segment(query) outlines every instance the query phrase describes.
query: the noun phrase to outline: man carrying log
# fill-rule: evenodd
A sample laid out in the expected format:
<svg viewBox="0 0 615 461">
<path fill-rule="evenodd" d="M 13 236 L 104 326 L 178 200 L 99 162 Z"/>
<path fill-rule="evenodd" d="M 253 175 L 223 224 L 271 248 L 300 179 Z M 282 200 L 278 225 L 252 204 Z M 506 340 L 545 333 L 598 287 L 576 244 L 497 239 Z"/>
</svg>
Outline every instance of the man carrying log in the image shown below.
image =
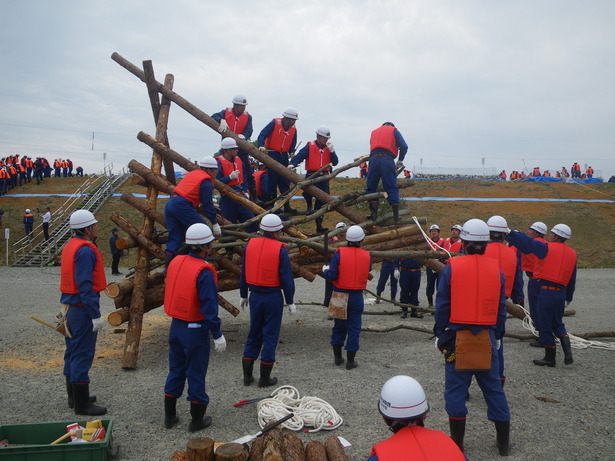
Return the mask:
<svg viewBox="0 0 615 461">
<path fill-rule="evenodd" d="M 176 413 L 176 399 L 182 395 L 186 379 L 188 383 L 187 400 L 191 402 L 189 431 L 194 432 L 208 427 L 212 421 L 211 417 L 205 415 L 209 401 L 205 383 L 210 353 L 209 334 L 214 338 L 214 348 L 216 352 L 223 352 L 226 348 L 226 341 L 221 331 L 221 323 L 218 312 L 217 272 L 205 259 L 211 250 L 211 243 L 214 237 L 209 227 L 202 223 L 197 223 L 190 226 L 186 232 L 185 243 L 189 248 L 189 254 L 176 257 L 169 265 L 167 273 L 164 303 L 165 313 L 172 318 L 169 336 L 169 371 L 164 390 L 165 426 L 168 430 L 180 421 Z"/>
<path fill-rule="evenodd" d="M 93 416 L 105 415 L 108 409 L 93 404 L 97 399 L 89 394 L 89 372 L 94 358 L 98 331 L 105 325 L 100 312 L 100 292 L 105 291 L 106 281 L 102 256 L 95 244 L 98 233 L 98 222 L 91 212 L 83 209 L 72 213 L 69 219 L 69 225 L 75 235 L 66 245 L 62 252 L 60 289 L 63 312 L 67 319 L 69 335 L 66 339 L 66 351 L 64 357 L 64 368 L 69 408 L 74 408 L 75 414 Z"/>
<path fill-rule="evenodd" d="M 164 213 L 168 231 L 165 254 L 165 260 L 166 268 L 177 254 L 185 235 L 186 230 L 194 223 L 204 223 L 203 218 L 196 210 L 200 204 L 212 225 L 214 235 L 221 235 L 221 230 L 216 218 L 216 212 L 213 202 L 214 181 L 218 168 L 218 164 L 212 156 L 206 156 L 199 163 L 200 168 L 187 173 L 174 190 L 165 206 Z"/>
<path fill-rule="evenodd" d="M 284 304 L 288 305 L 291 315 L 297 311 L 293 300 L 295 287 L 289 256 L 285 246 L 279 239 L 283 227 L 281 219 L 276 214 L 267 214 L 261 219 L 260 228 L 263 232 L 263 236 L 250 239 L 243 253 L 240 281 L 241 310 L 249 305 L 250 313 L 250 328 L 242 357 L 243 379 L 244 385 L 248 386 L 254 381 L 253 370 L 255 360 L 261 356 L 259 387 L 268 387 L 277 384 L 277 378 L 271 378 L 272 369 L 275 362 L 275 354 L 280 332 Z"/>
<path fill-rule="evenodd" d="M 329 164 L 336 166 L 339 161 L 334 149 L 333 143 L 330 141 L 331 135 L 329 128 L 322 124 L 316 131 L 316 140 L 306 144 L 290 162 L 288 166 L 289 170 L 295 168 L 305 160 L 306 178 L 312 176 L 319 170 Z M 313 197 L 307 192 L 302 192 L 307 204 L 306 214 L 312 214 L 312 201 Z M 316 225 L 316 232 L 321 233 L 329 230 L 322 226 L 324 217 L 321 216 L 315 219 Z M 328 194 L 330 191 L 329 181 L 323 181 L 314 185 Z M 315 211 L 322 207 L 323 203 L 316 199 L 314 207 Z M 320 173 L 317 177 L 331 174 L 330 167 Z"/>
</svg>

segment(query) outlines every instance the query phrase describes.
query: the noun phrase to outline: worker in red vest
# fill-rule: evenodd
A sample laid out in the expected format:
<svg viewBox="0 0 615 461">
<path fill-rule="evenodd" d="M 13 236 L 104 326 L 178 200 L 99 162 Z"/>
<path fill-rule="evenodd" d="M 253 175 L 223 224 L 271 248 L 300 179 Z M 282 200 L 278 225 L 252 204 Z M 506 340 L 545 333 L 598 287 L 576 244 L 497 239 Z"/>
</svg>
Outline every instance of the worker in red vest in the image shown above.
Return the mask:
<svg viewBox="0 0 615 461">
<path fill-rule="evenodd" d="M 394 435 L 372 447 L 371 457 L 366 461 L 393 461 L 408 460 L 439 461 L 462 461 L 467 459 L 459 448 L 449 436 L 440 431 L 425 428 L 424 422 L 429 411 L 429 407 L 425 393 L 421 385 L 413 378 L 403 375 L 390 378 L 383 386 L 380 395 L 378 409 L 385 422 Z"/>
<path fill-rule="evenodd" d="M 363 229 L 358 226 L 354 225 L 349 227 L 346 233 L 347 247 L 339 248 L 331 258 L 330 266 L 326 265 L 322 268 L 324 277 L 332 282 L 334 293 L 342 293 L 341 298 L 346 297 L 347 301 L 345 318 L 334 318 L 334 325 L 332 329 L 331 342 L 334 353 L 334 362 L 336 366 L 343 364 L 342 349 L 345 343 L 346 357 L 346 369 L 350 370 L 359 366 L 355 360 L 356 353 L 359 349 L 359 342 L 364 306 L 363 292 L 366 287 L 371 267 L 371 257 L 369 252 L 360 248 L 365 236 Z"/>
<path fill-rule="evenodd" d="M 592 167 L 590 166 L 588 166 L 586 170 L 586 177 L 588 178 L 592 178 L 594 173 L 594 171 Z"/>
<path fill-rule="evenodd" d="M 295 168 L 305 160 L 306 177 L 318 177 L 331 174 L 331 166 L 315 176 L 315 173 L 323 167 L 330 164 L 336 166 L 339 160 L 335 152 L 333 143 L 330 141 L 331 135 L 330 129 L 326 125 L 322 125 L 316 129 L 316 140 L 310 142 L 305 145 L 290 162 L 288 166 L 289 170 Z M 306 214 L 312 214 L 312 196 L 306 192 L 302 192 L 307 204 Z M 323 181 L 315 184 L 315 187 L 329 194 L 330 189 L 329 185 L 329 181 Z M 323 216 L 315 219 L 316 225 L 316 231 L 319 233 L 329 230 L 323 227 Z M 323 203 L 318 200 L 315 200 L 314 210 L 318 210 L 322 207 Z"/>
<path fill-rule="evenodd" d="M 277 384 L 277 378 L 270 378 L 275 361 L 275 354 L 280 332 L 284 304 L 288 305 L 291 315 L 297 311 L 293 300 L 295 288 L 289 257 L 285 245 L 279 240 L 283 227 L 280 217 L 274 214 L 266 214 L 262 219 L 259 226 L 264 236 L 250 239 L 244 251 L 240 276 L 240 306 L 242 310 L 249 305 L 250 311 L 250 328 L 244 349 L 242 363 L 244 385 L 248 386 L 254 381 L 253 368 L 255 360 L 261 356 L 259 387 L 268 387 Z"/>
<path fill-rule="evenodd" d="M 442 245 L 444 249 L 452 253 L 460 253 L 461 251 L 462 244 L 461 240 L 459 236 L 462 228 L 459 224 L 457 224 L 452 226 L 451 231 L 451 236 L 445 239 L 444 244 Z"/>
<path fill-rule="evenodd" d="M 264 164 L 260 164 L 258 169 L 254 172 L 254 176 L 256 196 L 256 202 L 264 202 L 269 198 L 266 192 L 268 189 L 268 172 Z"/>
<path fill-rule="evenodd" d="M 427 280 L 426 285 L 426 294 L 429 307 L 433 307 L 433 297 L 436 290 L 439 274 L 428 267 L 426 269 L 426 276 Z M 428 242 L 432 251 L 440 251 L 444 244 L 444 240 L 440 236 L 440 227 L 436 224 L 430 225 L 429 234 L 430 238 Z"/>
<path fill-rule="evenodd" d="M 451 436 L 462 451 L 467 413 L 466 399 L 473 376 L 477 380 L 486 402 L 488 419 L 494 422 L 497 435 L 497 445 L 501 456 L 509 455 L 510 412 L 504 390 L 500 383 L 498 347 L 505 331 L 506 311 L 505 279 L 497 261 L 483 254 L 489 241 L 489 229 L 486 223 L 478 219 L 471 219 L 464 224 L 460 234 L 465 255 L 452 258 L 441 274 L 438 289 L 434 333 L 437 338 L 437 346 L 445 357 L 445 407 L 448 414 Z M 475 344 L 479 339 L 484 345 L 483 358 L 489 368 L 477 370 L 457 369 L 459 359 L 456 353 L 458 336 L 475 338 Z"/>
<path fill-rule="evenodd" d="M 258 137 L 258 146 L 261 151 L 268 154 L 271 158 L 286 167 L 289 165 L 289 156 L 295 152 L 297 141 L 297 132 L 295 124 L 298 117 L 298 113 L 296 109 L 289 107 L 283 113 L 281 118 L 274 119 L 262 129 Z M 269 200 L 274 200 L 278 195 L 278 189 L 282 195 L 287 192 L 290 188 L 289 180 L 272 170 L 269 170 L 268 192 Z M 291 214 L 298 212 L 290 206 L 290 202 L 286 202 L 284 206 L 284 212 Z"/>
<path fill-rule="evenodd" d="M 75 414 L 94 416 L 104 415 L 108 409 L 93 404 L 97 399 L 89 394 L 89 371 L 93 362 L 98 332 L 104 325 L 100 310 L 100 293 L 106 289 L 106 280 L 102 256 L 95 244 L 98 234 L 98 222 L 92 212 L 82 209 L 72 213 L 69 219 L 69 225 L 75 235 L 71 238 L 62 251 L 60 290 L 62 294 L 60 300 L 70 336 L 66 338 L 66 351 L 64 355 L 64 373 L 66 380 L 69 408 L 74 407 Z"/>
<path fill-rule="evenodd" d="M 502 170 L 500 174 L 499 175 L 499 179 L 506 180 L 507 176 L 506 172 L 504 171 L 506 170 Z"/>
<path fill-rule="evenodd" d="M 68 176 L 68 168 L 69 164 L 67 160 L 62 160 L 61 162 L 62 176 L 63 178 L 67 178 Z"/>
<path fill-rule="evenodd" d="M 522 258 L 521 263 L 521 267 L 528 277 L 527 290 L 530 316 L 536 328 L 538 327 L 538 300 L 540 292 L 539 280 L 535 277 L 534 272 L 537 262 L 537 258 L 534 254 L 528 253 L 526 254 L 521 252 Z M 547 232 L 547 226 L 542 222 L 534 222 L 530 227 L 526 233 L 530 237 L 546 244 L 544 237 Z M 530 345 L 534 347 L 543 347 L 542 343 L 538 340 L 534 339 L 530 341 Z"/>
<path fill-rule="evenodd" d="M 172 319 L 169 334 L 169 371 L 164 388 L 165 426 L 168 430 L 180 421 L 175 410 L 177 400 L 182 394 L 187 379 L 188 385 L 187 399 L 190 403 L 191 421 L 188 428 L 191 433 L 208 427 L 212 421 L 211 417 L 205 415 L 210 400 L 206 390 L 205 379 L 207 372 L 210 354 L 210 333 L 213 339 L 215 352 L 223 352 L 226 348 L 226 341 L 221 330 L 221 323 L 218 312 L 217 272 L 205 259 L 210 252 L 214 236 L 209 227 L 203 223 L 195 223 L 186 230 L 185 243 L 189 249 L 189 255 L 179 255 L 171 261 L 167 270 L 164 301 L 164 310 Z"/>
<path fill-rule="evenodd" d="M 368 173 L 368 163 L 365 161 L 364 161 L 360 163 L 360 178 L 366 178 Z"/>
<path fill-rule="evenodd" d="M 534 167 L 533 171 L 532 176 L 535 177 L 541 176 L 540 168 L 538 167 Z"/>
<path fill-rule="evenodd" d="M 540 340 L 545 349 L 545 355 L 543 359 L 538 359 L 533 361 L 535 365 L 554 367 L 556 363 L 556 351 L 555 338 L 559 338 L 564 354 L 564 364 L 568 365 L 573 363 L 571 344 L 563 321 L 564 307 L 572 301 L 576 283 L 577 259 L 576 252 L 566 244 L 571 237 L 571 228 L 565 224 L 558 224 L 551 229 L 547 243 L 543 243 L 523 233 L 514 231 L 507 235 L 507 240 L 522 252 L 534 254 L 538 259 L 535 264 L 533 274 L 538 280 L 540 287 L 540 293 L 538 299 L 538 327 L 540 334 Z"/>
<path fill-rule="evenodd" d="M 61 176 L 61 162 L 59 159 L 55 159 L 54 162 L 54 177 L 56 177 L 56 178 Z"/>
</svg>

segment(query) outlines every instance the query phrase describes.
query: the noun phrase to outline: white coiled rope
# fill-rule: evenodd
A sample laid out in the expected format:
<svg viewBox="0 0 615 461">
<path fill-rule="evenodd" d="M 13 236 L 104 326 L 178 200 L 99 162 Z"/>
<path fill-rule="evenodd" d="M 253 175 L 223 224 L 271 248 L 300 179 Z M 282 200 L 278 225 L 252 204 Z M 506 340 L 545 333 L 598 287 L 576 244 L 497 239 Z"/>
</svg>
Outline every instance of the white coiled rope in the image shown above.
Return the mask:
<svg viewBox="0 0 615 461">
<path fill-rule="evenodd" d="M 270 398 L 264 399 L 257 403 L 258 421 L 261 428 L 272 421 L 280 419 L 293 412 L 293 417 L 285 422 L 281 426 L 293 431 L 316 432 L 320 430 L 334 430 L 342 424 L 343 420 L 332 406 L 320 398 L 307 396 L 301 397 L 297 389 L 292 386 L 286 385 L 278 388 L 272 393 Z"/>
<path fill-rule="evenodd" d="M 419 229 L 420 230 L 423 237 L 433 251 L 440 250 L 441 250 L 447 253 L 450 259 L 451 255 L 450 252 L 432 240 L 430 236 L 423 230 L 416 216 L 413 216 L 412 218 L 416 225 Z"/>
</svg>

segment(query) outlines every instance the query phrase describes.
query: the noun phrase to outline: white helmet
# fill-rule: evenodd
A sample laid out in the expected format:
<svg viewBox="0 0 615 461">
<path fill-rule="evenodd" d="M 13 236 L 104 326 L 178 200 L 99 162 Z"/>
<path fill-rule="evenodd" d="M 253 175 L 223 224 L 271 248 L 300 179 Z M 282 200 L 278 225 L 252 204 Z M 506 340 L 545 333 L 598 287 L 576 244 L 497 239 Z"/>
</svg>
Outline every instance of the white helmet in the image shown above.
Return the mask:
<svg viewBox="0 0 615 461">
<path fill-rule="evenodd" d="M 83 229 L 88 227 L 98 222 L 92 213 L 87 210 L 81 209 L 73 212 L 69 219 L 69 225 L 71 229 Z"/>
<path fill-rule="evenodd" d="M 289 107 L 285 109 L 282 115 L 283 115 L 283 117 L 296 120 L 298 119 L 298 114 L 297 110 L 291 107 Z"/>
<path fill-rule="evenodd" d="M 489 229 L 488 225 L 483 221 L 479 219 L 470 219 L 464 224 L 460 233 L 460 238 L 465 241 L 476 242 L 487 242 L 490 240 Z"/>
<path fill-rule="evenodd" d="M 195 223 L 188 228 L 186 232 L 185 244 L 190 245 L 207 244 L 214 240 L 213 234 L 210 228 L 206 224 L 202 223 Z"/>
<path fill-rule="evenodd" d="M 570 239 L 572 233 L 571 229 L 568 225 L 564 224 L 556 224 L 551 230 L 554 234 L 566 239 Z"/>
<path fill-rule="evenodd" d="M 262 218 L 259 226 L 261 230 L 269 232 L 274 232 L 282 229 L 283 225 L 281 219 L 278 215 L 274 214 L 267 214 Z"/>
<path fill-rule="evenodd" d="M 224 150 L 234 149 L 238 149 L 238 145 L 234 139 L 230 137 L 227 137 L 221 140 L 221 149 Z"/>
<path fill-rule="evenodd" d="M 29 209 L 25 209 L 25 213 L 29 213 L 32 211 Z"/>
<path fill-rule="evenodd" d="M 342 222 L 338 222 L 335 227 L 336 229 L 340 228 L 344 228 L 346 227 L 346 223 Z"/>
<path fill-rule="evenodd" d="M 436 224 L 434 224 L 430 226 L 429 230 L 435 230 L 433 229 L 440 231 L 440 229 L 438 225 Z"/>
<path fill-rule="evenodd" d="M 199 162 L 199 166 L 204 168 L 217 169 L 218 169 L 218 164 L 215 158 L 211 156 L 204 156 Z"/>
<path fill-rule="evenodd" d="M 489 231 L 505 233 L 509 233 L 510 229 L 508 228 L 506 219 L 498 215 L 494 215 L 488 219 L 487 224 L 489 228 Z"/>
<path fill-rule="evenodd" d="M 456 229 L 460 231 L 462 230 L 462 226 L 458 224 L 454 225 L 453 225 L 451 229 L 451 230 Z"/>
<path fill-rule="evenodd" d="M 328 139 L 332 136 L 331 135 L 329 127 L 325 125 L 322 125 L 317 128 L 316 133 L 317 136 L 322 136 Z"/>
<path fill-rule="evenodd" d="M 242 94 L 238 94 L 234 96 L 232 102 L 233 104 L 244 105 L 244 106 L 248 104 L 247 102 L 247 98 Z"/>
<path fill-rule="evenodd" d="M 386 418 L 399 420 L 416 418 L 427 413 L 429 408 L 425 393 L 421 385 L 414 378 L 403 375 L 399 375 L 389 379 L 383 386 L 381 391 L 379 403 L 379 411 Z"/>
<path fill-rule="evenodd" d="M 365 234 L 362 228 L 356 225 L 354 225 L 349 227 L 346 233 L 346 240 L 349 242 L 358 242 L 362 241 L 365 237 Z"/>
<path fill-rule="evenodd" d="M 547 225 L 542 222 L 534 222 L 529 228 L 543 235 L 547 234 Z"/>
</svg>

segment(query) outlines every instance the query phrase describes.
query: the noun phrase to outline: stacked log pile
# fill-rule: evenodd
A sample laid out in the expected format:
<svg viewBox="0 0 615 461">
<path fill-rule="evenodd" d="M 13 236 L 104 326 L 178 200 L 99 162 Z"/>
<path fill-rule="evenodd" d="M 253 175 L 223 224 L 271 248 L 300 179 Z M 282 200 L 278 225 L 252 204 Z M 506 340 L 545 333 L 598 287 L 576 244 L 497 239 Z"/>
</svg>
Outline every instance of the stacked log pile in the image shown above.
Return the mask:
<svg viewBox="0 0 615 461">
<path fill-rule="evenodd" d="M 167 227 L 164 216 L 157 206 L 158 193 L 171 194 L 175 186 L 174 164 L 190 172 L 199 167 L 171 148 L 166 134 L 170 105 L 174 103 L 217 132 L 218 122 L 173 91 L 173 76 L 167 74 L 164 85 L 155 80 L 151 61 L 144 61 L 142 71 L 115 52 L 111 58 L 146 84 L 156 127 L 156 136 L 152 137 L 141 131 L 136 138 L 153 149 L 151 168 L 133 160 L 129 161 L 129 167 L 137 176 L 137 183 L 147 188 L 146 199 L 141 199 L 125 192 L 120 199 L 143 214 L 143 222 L 139 225 L 130 224 L 118 211 L 110 217 L 129 237 L 119 240 L 118 248 L 139 248 L 134 277 L 109 285 L 105 293 L 114 300 L 117 311 L 109 315 L 108 321 L 114 327 L 128 321 L 122 368 L 134 369 L 137 365 L 142 319 L 145 313 L 162 305 L 164 296 L 164 273 L 155 271 L 164 259 L 164 252 L 161 246 L 165 241 L 164 233 L 154 231 L 154 224 L 159 229 Z M 365 228 L 367 236 L 362 247 L 370 251 L 374 263 L 386 258 L 417 258 L 436 271 L 441 271 L 443 266 L 428 248 L 417 225 L 406 219 L 394 226 L 382 227 L 393 218 L 389 215 L 380 216 L 375 222 L 369 222 L 353 205 L 375 198 L 357 192 L 336 199 L 313 185 L 323 178 L 306 180 L 269 157 L 251 144 L 227 130 L 223 135 L 234 139 L 240 147 L 257 160 L 287 179 L 294 185 L 286 195 L 278 198 L 277 204 L 270 212 L 242 196 L 220 181 L 215 180 L 214 185 L 217 190 L 251 210 L 258 221 L 264 214 L 277 210 L 297 192 L 304 190 L 326 205 L 318 211 L 305 217 L 295 217 L 285 221 L 285 236 L 281 238 L 288 246 L 294 276 L 313 282 L 340 243 L 329 244 L 328 239 L 344 230 L 339 229 L 323 236 L 308 237 L 296 226 L 314 220 L 325 213 L 339 213 L 350 224 L 358 224 Z M 238 289 L 242 250 L 251 236 L 242 229 L 249 223 L 231 224 L 219 214 L 217 218 L 222 227 L 223 237 L 216 239 L 211 262 L 218 272 L 218 293 Z M 329 181 L 343 171 L 358 165 L 365 158 L 359 158 L 354 162 L 337 169 L 324 178 Z M 219 305 L 234 315 L 238 315 L 239 310 L 219 294 Z M 400 187 L 412 186 L 413 181 L 404 180 Z M 411 213 L 403 208 L 400 213 L 403 219 Z M 233 258 L 225 257 L 230 247 Z M 375 196 L 384 197 L 384 193 L 380 192 Z"/>
</svg>

